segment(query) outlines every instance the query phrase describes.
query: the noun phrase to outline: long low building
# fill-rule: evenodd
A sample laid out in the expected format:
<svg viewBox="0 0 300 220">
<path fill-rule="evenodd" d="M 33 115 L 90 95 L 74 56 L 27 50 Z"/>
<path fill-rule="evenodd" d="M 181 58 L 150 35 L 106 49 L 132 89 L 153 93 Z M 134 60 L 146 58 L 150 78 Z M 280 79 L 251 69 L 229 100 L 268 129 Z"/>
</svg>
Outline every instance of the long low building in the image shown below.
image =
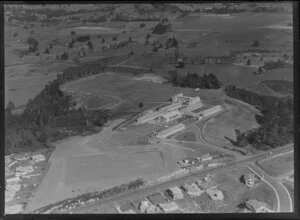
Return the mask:
<svg viewBox="0 0 300 220">
<path fill-rule="evenodd" d="M 157 137 L 161 138 L 165 138 L 180 131 L 185 129 L 185 125 L 181 123 L 179 124 L 178 124 L 169 128 L 163 130 L 159 132 L 158 131 Z"/>
<path fill-rule="evenodd" d="M 173 95 L 172 100 L 173 102 L 177 102 L 181 103 L 185 105 L 191 105 L 197 103 L 201 101 L 200 98 L 201 97 L 196 96 L 198 97 L 191 97 L 185 96 L 182 94 L 178 94 L 174 96 Z"/>
<path fill-rule="evenodd" d="M 219 105 L 217 105 L 213 107 L 202 111 L 198 114 L 203 117 L 207 117 L 217 113 L 221 111 L 223 108 Z"/>
</svg>

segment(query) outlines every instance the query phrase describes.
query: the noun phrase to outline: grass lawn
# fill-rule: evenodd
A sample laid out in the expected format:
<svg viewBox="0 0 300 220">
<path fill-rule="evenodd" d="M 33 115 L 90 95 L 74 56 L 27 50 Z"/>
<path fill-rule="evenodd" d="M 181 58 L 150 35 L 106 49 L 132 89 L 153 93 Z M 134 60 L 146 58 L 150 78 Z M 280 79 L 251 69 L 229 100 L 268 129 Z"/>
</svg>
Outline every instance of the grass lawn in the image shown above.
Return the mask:
<svg viewBox="0 0 300 220">
<path fill-rule="evenodd" d="M 269 175 L 274 176 L 278 176 L 283 175 L 289 172 L 294 169 L 294 152 L 290 153 L 274 157 L 270 159 L 259 161 L 258 163 Z"/>
<path fill-rule="evenodd" d="M 195 138 L 195 133 L 192 131 L 187 131 L 185 132 L 184 132 L 180 134 L 175 137 L 176 140 L 189 141 L 197 141 L 196 136 Z"/>
<path fill-rule="evenodd" d="M 223 114 L 216 119 L 209 122 L 205 126 L 203 134 L 206 140 L 210 142 L 219 146 L 224 146 L 232 148 L 236 147 L 230 142 L 230 138 L 233 142 L 236 140 L 235 129 L 241 130 L 242 132 L 255 127 L 259 125 L 258 124 L 255 119 L 255 114 L 253 111 L 242 105 L 237 103 L 232 103 L 230 111 Z"/>
</svg>

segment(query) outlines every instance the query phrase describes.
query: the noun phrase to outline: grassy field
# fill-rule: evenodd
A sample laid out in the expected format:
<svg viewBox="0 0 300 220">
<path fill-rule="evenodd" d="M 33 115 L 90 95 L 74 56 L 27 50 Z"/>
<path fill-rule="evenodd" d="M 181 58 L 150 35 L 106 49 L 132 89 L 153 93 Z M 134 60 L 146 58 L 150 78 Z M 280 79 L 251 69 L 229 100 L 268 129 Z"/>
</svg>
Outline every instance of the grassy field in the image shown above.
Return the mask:
<svg viewBox="0 0 300 220">
<path fill-rule="evenodd" d="M 116 121 L 106 128 L 100 133 L 95 135 L 83 137 L 73 137 L 56 143 L 56 148 L 50 158 L 50 167 L 45 176 L 43 181 L 31 203 L 29 209 L 30 210 L 43 206 L 47 204 L 84 193 L 107 188 L 141 178 L 145 180 L 152 180 L 170 174 L 178 169 L 177 161 L 182 159 L 188 156 L 187 149 L 167 144 L 151 145 L 126 145 L 130 142 L 153 131 L 154 126 L 150 125 L 140 126 L 133 129 L 122 132 L 114 132 L 110 129 L 117 125 L 121 121 Z"/>
<path fill-rule="evenodd" d="M 158 105 L 157 101 L 158 102 L 163 102 L 167 101 L 174 95 L 180 93 L 187 95 L 197 96 L 201 96 L 201 99 L 208 102 L 218 102 L 220 95 L 220 91 L 216 90 L 202 90 L 197 92 L 192 89 L 188 88 L 182 88 L 174 87 L 170 85 L 134 80 L 129 76 L 112 72 L 96 76 L 88 77 L 83 80 L 79 80 L 67 83 L 60 88 L 65 91 L 76 93 L 89 93 L 94 96 L 95 94 L 99 97 L 111 97 L 119 100 L 130 105 L 135 108 L 139 106 L 138 105 L 141 101 L 146 109 Z M 94 102 L 92 107 L 97 107 Z"/>
<path fill-rule="evenodd" d="M 192 131 L 188 131 L 181 133 L 175 137 L 176 140 L 189 141 L 197 141 L 196 136 L 195 138 L 195 133 Z"/>
<path fill-rule="evenodd" d="M 294 152 L 286 154 L 277 156 L 270 159 L 259 161 L 258 163 L 266 172 L 272 176 L 279 176 L 284 175 L 289 172 L 293 170 L 294 170 Z"/>
<path fill-rule="evenodd" d="M 236 148 L 229 140 L 236 141 L 235 129 L 238 129 L 243 132 L 247 130 L 259 126 L 255 119 L 255 113 L 248 108 L 240 104 L 236 103 L 232 103 L 230 111 L 227 112 L 218 117 L 218 119 L 212 121 L 207 123 L 204 129 L 203 134 L 206 140 L 210 142 L 219 146 L 224 146 L 232 148 Z"/>
</svg>

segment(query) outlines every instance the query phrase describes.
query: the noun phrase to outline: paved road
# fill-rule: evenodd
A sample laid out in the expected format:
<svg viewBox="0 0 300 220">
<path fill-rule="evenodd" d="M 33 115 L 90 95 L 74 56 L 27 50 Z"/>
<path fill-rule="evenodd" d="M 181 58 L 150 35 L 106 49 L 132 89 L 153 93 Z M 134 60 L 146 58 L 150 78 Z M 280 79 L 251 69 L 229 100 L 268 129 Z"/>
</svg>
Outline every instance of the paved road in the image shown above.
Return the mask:
<svg viewBox="0 0 300 220">
<path fill-rule="evenodd" d="M 250 164 L 243 165 L 249 168 L 252 172 L 261 177 L 261 179 L 269 185 L 274 191 L 276 195 L 277 201 L 277 203 L 274 209 L 278 212 L 293 212 L 293 203 L 290 195 L 286 188 L 283 186 L 281 181 L 278 181 L 278 179 L 273 177 L 269 175 L 263 170 L 259 167 L 257 166 L 253 163 L 248 163 Z"/>
<path fill-rule="evenodd" d="M 284 147 L 254 156 L 250 158 L 242 159 L 229 163 L 224 167 L 220 167 L 209 169 L 210 170 L 199 171 L 177 179 L 155 185 L 130 192 L 128 192 L 99 201 L 73 210 L 72 209 L 73 213 L 88 213 L 90 210 L 101 207 L 100 206 L 124 200 L 126 200 L 131 197 L 136 196 L 142 197 L 148 195 L 153 192 L 163 190 L 175 185 L 181 185 L 190 180 L 196 177 L 201 177 L 207 174 L 211 174 L 216 172 L 220 172 L 230 168 L 233 168 L 242 165 L 252 169 L 256 172 L 262 172 L 258 171 L 256 167 L 250 164 L 258 160 L 267 158 L 272 151 L 272 155 L 282 153 L 291 150 L 291 145 Z M 271 185 L 275 187 L 279 194 L 279 198 L 284 198 L 280 202 L 280 204 L 287 201 L 285 200 L 289 198 L 283 190 L 283 188 L 279 186 L 280 184 L 275 183 L 270 180 L 269 177 L 265 177 L 267 182 L 271 181 Z M 281 205 L 280 211 L 285 211 L 289 205 Z"/>
</svg>

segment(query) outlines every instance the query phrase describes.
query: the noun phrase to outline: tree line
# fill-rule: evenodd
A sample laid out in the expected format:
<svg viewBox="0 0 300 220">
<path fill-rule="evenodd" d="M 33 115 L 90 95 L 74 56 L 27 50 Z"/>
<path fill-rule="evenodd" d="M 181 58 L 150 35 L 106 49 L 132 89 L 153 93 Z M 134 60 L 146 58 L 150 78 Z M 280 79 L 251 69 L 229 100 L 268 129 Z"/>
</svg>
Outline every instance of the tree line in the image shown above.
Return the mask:
<svg viewBox="0 0 300 220">
<path fill-rule="evenodd" d="M 188 72 L 186 76 L 183 76 L 174 71 L 169 73 L 170 75 L 169 80 L 174 86 L 187 87 L 193 88 L 208 89 L 217 89 L 221 88 L 222 84 L 217 78 L 214 74 L 210 73 L 209 74 L 205 74 L 201 77 L 196 73 L 192 73 Z"/>
<path fill-rule="evenodd" d="M 257 149 L 261 150 L 268 149 L 268 147 L 274 148 L 282 146 L 291 143 L 293 140 L 294 135 L 293 126 L 294 117 L 293 116 L 293 96 L 289 96 L 281 98 L 270 96 L 266 96 L 260 95 L 244 89 L 237 88 L 231 85 L 224 88 L 227 95 L 238 99 L 257 107 L 261 110 L 262 115 L 256 115 L 256 120 L 260 126 L 257 128 L 249 130 L 245 132 L 241 132 L 237 129 L 236 132 L 237 139 L 235 143 L 238 146 L 242 147 L 246 146 L 250 144 Z"/>
</svg>

